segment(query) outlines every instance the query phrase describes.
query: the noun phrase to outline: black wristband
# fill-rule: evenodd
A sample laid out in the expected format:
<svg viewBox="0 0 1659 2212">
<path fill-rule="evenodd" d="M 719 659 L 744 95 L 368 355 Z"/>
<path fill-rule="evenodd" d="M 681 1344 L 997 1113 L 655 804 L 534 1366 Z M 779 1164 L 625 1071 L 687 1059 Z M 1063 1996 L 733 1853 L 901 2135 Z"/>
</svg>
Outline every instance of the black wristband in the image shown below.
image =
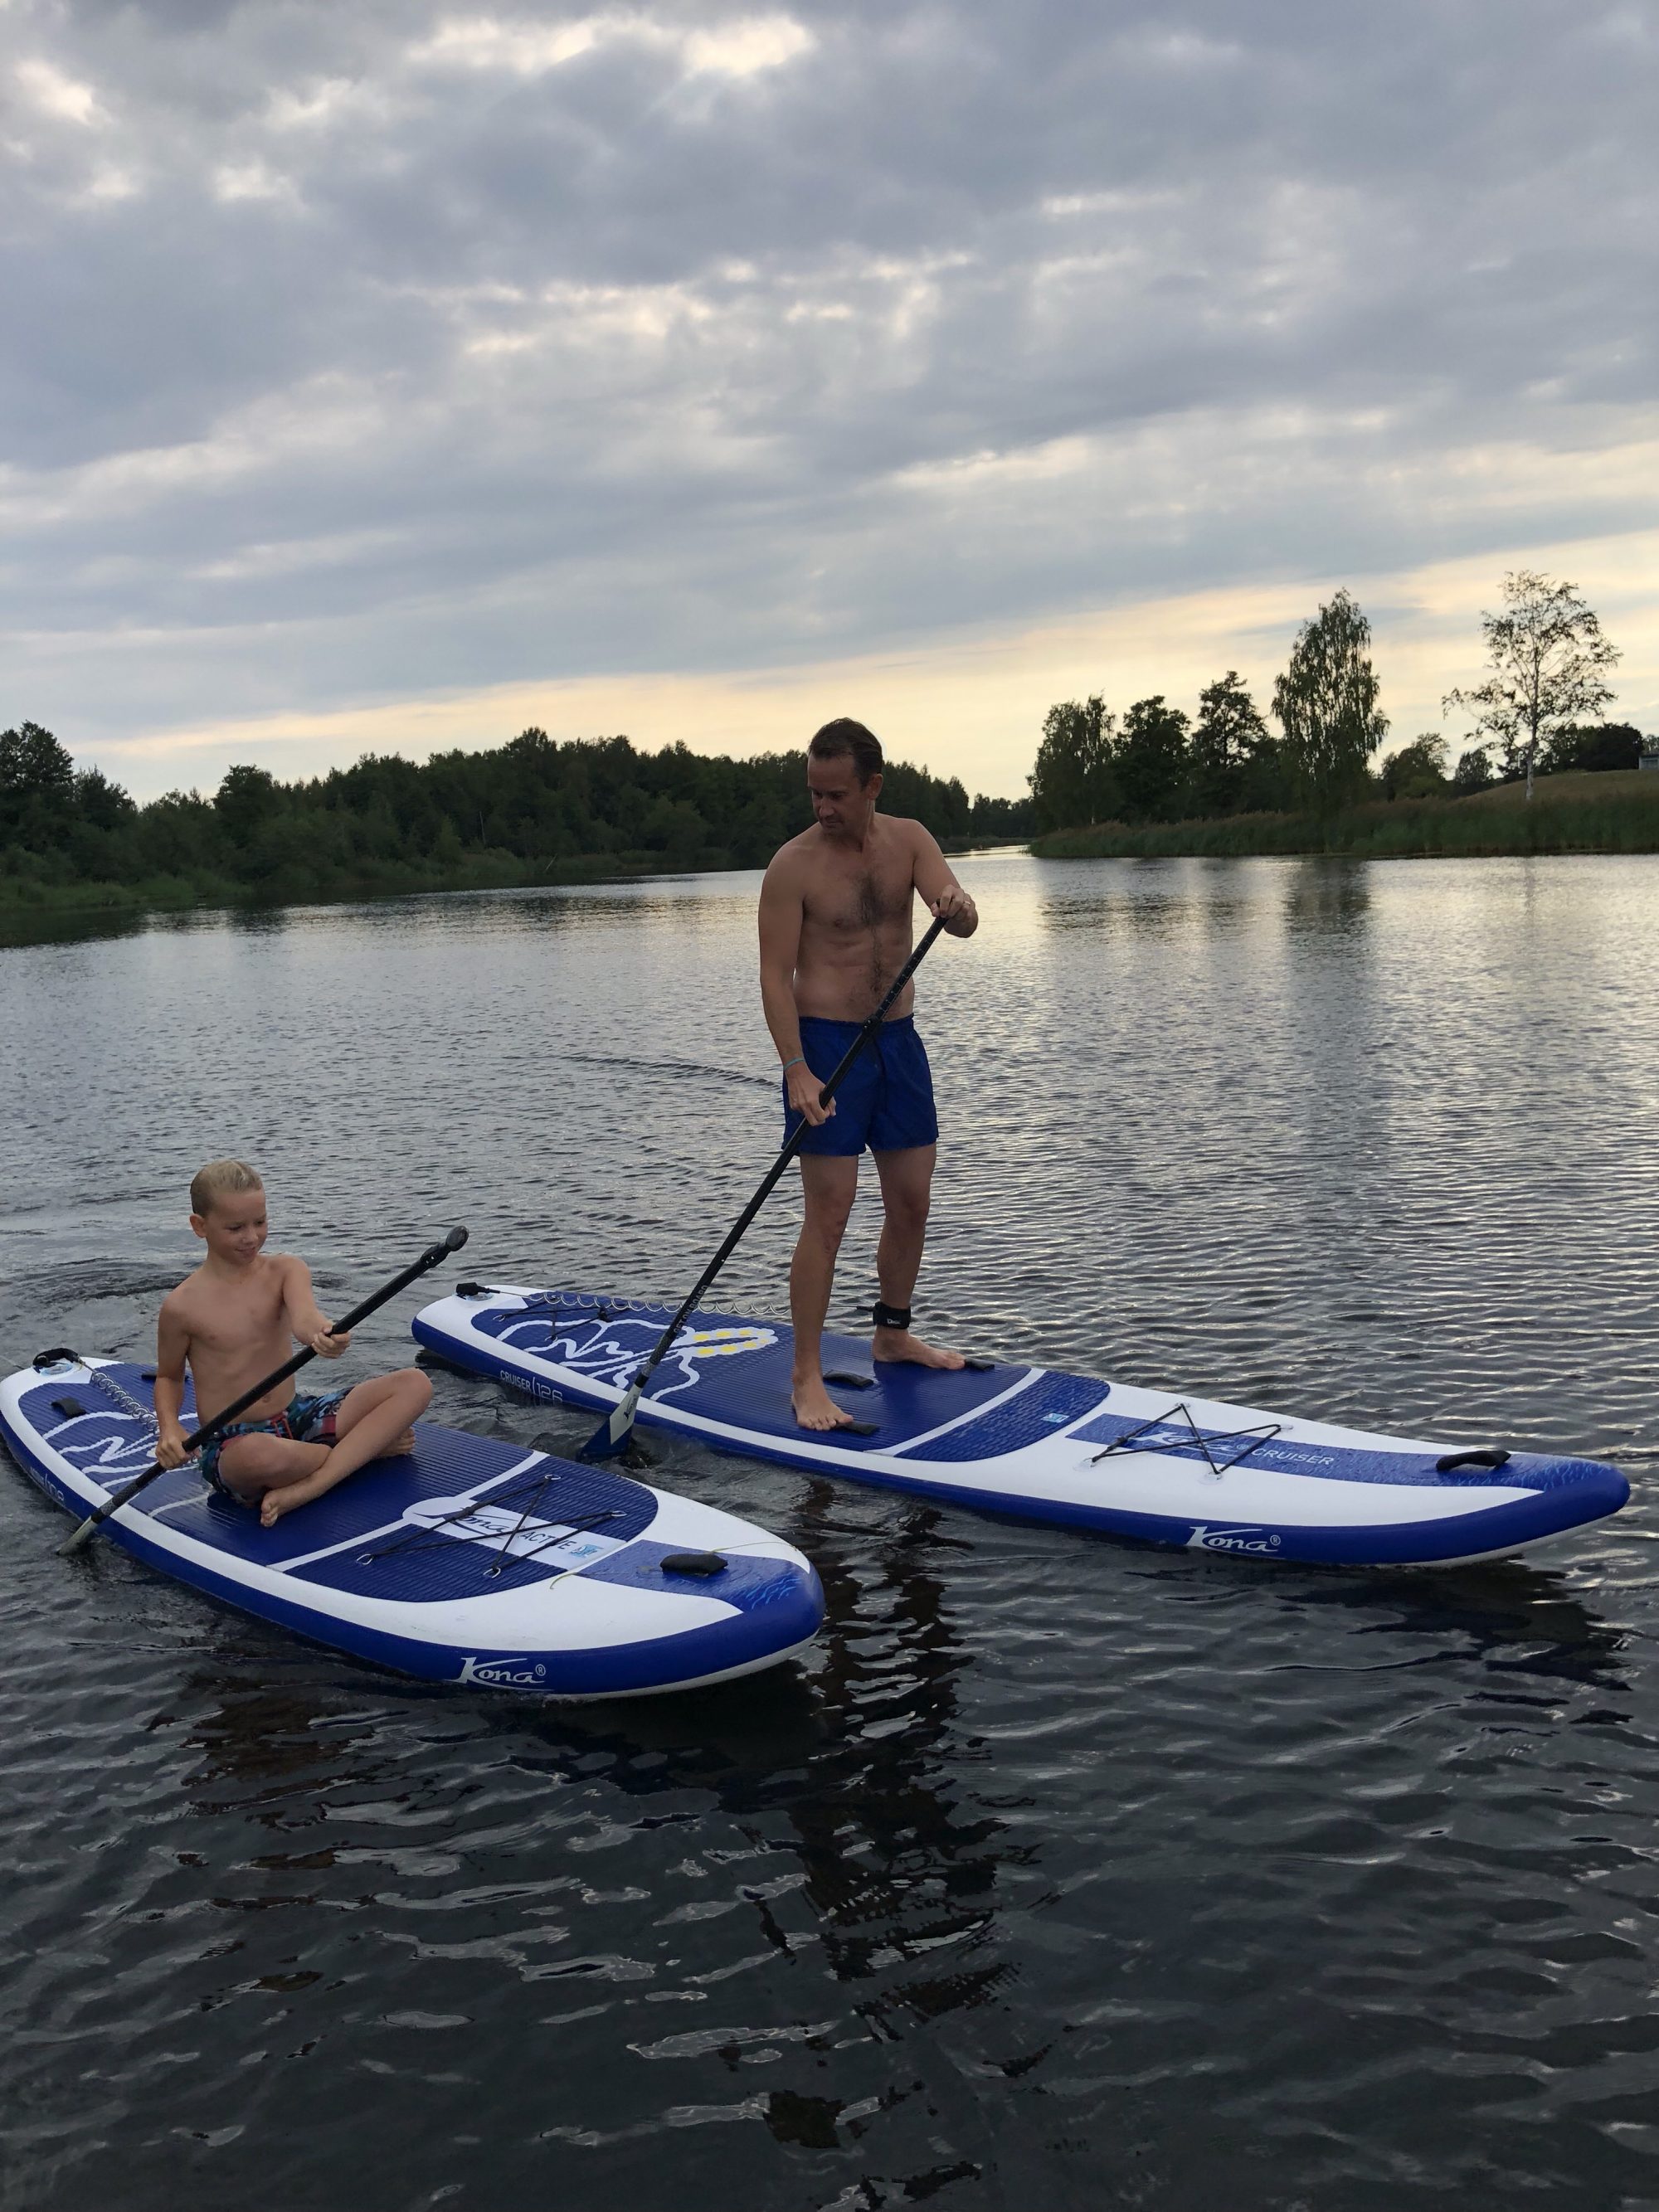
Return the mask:
<svg viewBox="0 0 1659 2212">
<path fill-rule="evenodd" d="M 878 1300 L 872 1307 L 872 1319 L 876 1328 L 907 1332 L 910 1329 L 912 1315 L 910 1308 L 896 1308 Z"/>
</svg>

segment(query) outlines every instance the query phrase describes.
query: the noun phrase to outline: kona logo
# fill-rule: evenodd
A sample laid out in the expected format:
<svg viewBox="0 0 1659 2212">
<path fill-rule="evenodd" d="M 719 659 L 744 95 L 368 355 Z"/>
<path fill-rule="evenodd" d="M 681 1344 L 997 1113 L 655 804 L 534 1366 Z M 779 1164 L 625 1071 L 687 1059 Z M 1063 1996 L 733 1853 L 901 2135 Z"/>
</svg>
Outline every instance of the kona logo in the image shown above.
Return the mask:
<svg viewBox="0 0 1659 2212">
<path fill-rule="evenodd" d="M 546 1672 L 545 1664 L 530 1662 L 527 1655 L 511 1658 L 481 1661 L 472 1655 L 465 1658 L 457 1680 L 460 1683 L 477 1682 L 496 1686 L 538 1687 L 544 1686 Z"/>
<path fill-rule="evenodd" d="M 1271 1554 L 1279 1548 L 1282 1540 L 1279 1534 L 1257 1528 L 1218 1528 L 1201 1524 L 1194 1526 L 1186 1548 L 1202 1548 L 1230 1553 Z"/>
</svg>

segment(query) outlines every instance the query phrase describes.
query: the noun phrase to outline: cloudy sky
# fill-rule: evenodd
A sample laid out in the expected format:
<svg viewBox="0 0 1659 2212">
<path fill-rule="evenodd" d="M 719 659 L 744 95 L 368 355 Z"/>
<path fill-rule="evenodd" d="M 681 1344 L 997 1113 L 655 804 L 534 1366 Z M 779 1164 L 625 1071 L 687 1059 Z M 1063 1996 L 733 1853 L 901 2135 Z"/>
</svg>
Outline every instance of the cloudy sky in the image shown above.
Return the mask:
<svg viewBox="0 0 1659 2212">
<path fill-rule="evenodd" d="M 1659 387 L 1655 374 L 1659 5 L 1586 0 L 1193 0 L 1159 11 L 1103 0 L 795 0 L 787 11 L 689 3 L 475 12 L 410 0 L 0 0 L 0 723 L 30 716 L 145 794 L 250 758 L 290 775 L 377 750 L 496 742 L 526 725 L 738 750 L 797 743 L 829 714 L 863 714 L 896 750 L 992 792 L 1020 790 L 1046 705 L 1087 688 L 1119 707 L 1157 690 L 1190 707 L 1201 684 L 1236 664 L 1266 693 L 1302 618 L 1344 584 L 1370 613 L 1395 738 L 1440 725 L 1439 695 L 1480 669 L 1479 613 L 1518 564 L 1577 580 L 1624 651 L 1615 714 L 1659 728 Z"/>
</svg>

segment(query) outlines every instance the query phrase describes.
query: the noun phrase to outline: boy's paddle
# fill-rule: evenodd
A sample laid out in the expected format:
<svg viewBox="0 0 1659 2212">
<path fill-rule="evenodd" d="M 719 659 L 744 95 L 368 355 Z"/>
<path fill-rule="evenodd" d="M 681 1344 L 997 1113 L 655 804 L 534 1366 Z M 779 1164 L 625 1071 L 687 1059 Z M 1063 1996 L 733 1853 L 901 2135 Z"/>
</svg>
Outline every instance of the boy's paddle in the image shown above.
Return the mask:
<svg viewBox="0 0 1659 2212">
<path fill-rule="evenodd" d="M 802 1144 L 811 1126 L 803 1116 L 793 1134 L 788 1138 L 755 1193 L 692 1290 L 667 1325 L 650 1354 L 635 1374 L 628 1392 L 583 1446 L 584 1457 L 600 1459 L 613 1455 L 625 1446 L 634 1427 L 637 1407 L 648 1380 L 672 1346 L 684 1322 L 702 1299 Z M 908 983 L 945 924 L 936 917 L 819 1093 L 820 1104 L 828 1105 L 861 1052 L 875 1036 L 890 1006 Z"/>
<path fill-rule="evenodd" d="M 334 1324 L 329 1334 L 344 1334 L 421 1275 L 441 1264 L 467 1242 L 468 1231 L 457 1225 L 441 1242 L 430 1245 L 417 1260 Z M 312 1348 L 305 1347 L 184 1439 L 186 1456 L 196 1452 L 273 1388 L 317 1356 Z M 71 1554 L 87 1542 L 105 1521 L 166 1471 L 158 1460 L 82 1521 L 58 1549 L 60 1554 Z"/>
</svg>

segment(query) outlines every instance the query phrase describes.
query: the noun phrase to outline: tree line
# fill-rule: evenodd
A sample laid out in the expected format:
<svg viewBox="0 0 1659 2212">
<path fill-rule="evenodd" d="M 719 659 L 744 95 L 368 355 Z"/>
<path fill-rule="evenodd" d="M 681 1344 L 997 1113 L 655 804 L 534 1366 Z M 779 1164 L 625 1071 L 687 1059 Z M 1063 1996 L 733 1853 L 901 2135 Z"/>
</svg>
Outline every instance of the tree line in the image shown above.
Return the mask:
<svg viewBox="0 0 1659 2212">
<path fill-rule="evenodd" d="M 1202 690 L 1194 717 L 1158 694 L 1133 703 L 1120 720 L 1098 694 L 1050 708 L 1030 781 L 1037 833 L 1117 821 L 1134 824 L 1303 811 L 1327 816 L 1360 799 L 1462 796 L 1509 781 L 1559 771 L 1637 768 L 1645 742 L 1634 726 L 1600 720 L 1613 696 L 1601 674 L 1619 656 L 1575 587 L 1523 569 L 1504 578 L 1502 610 L 1482 617 L 1489 671 L 1482 684 L 1447 693 L 1443 706 L 1474 712 L 1477 740 L 1451 765 L 1449 744 L 1438 732 L 1424 732 L 1372 768 L 1390 723 L 1382 710 L 1369 623 L 1350 593 L 1340 590 L 1301 629 L 1272 694 L 1270 724 L 1235 670 Z"/>
<path fill-rule="evenodd" d="M 682 744 L 645 753 L 623 736 L 559 743 L 532 727 L 493 751 L 445 751 L 422 763 L 375 755 L 317 778 L 283 782 L 254 764 L 230 767 L 211 796 L 176 790 L 143 805 L 95 769 L 80 769 L 52 732 L 27 721 L 0 733 L 0 872 L 13 896 L 75 884 L 146 885 L 155 896 L 246 896 L 288 901 L 375 891 L 527 882 L 629 869 L 684 871 L 760 866 L 811 820 L 799 750 L 744 759 L 696 755 Z M 886 769 L 883 805 L 921 819 L 943 841 L 1022 837 L 1031 829 L 1030 801 L 969 796 L 962 783 L 897 761 Z"/>
</svg>

